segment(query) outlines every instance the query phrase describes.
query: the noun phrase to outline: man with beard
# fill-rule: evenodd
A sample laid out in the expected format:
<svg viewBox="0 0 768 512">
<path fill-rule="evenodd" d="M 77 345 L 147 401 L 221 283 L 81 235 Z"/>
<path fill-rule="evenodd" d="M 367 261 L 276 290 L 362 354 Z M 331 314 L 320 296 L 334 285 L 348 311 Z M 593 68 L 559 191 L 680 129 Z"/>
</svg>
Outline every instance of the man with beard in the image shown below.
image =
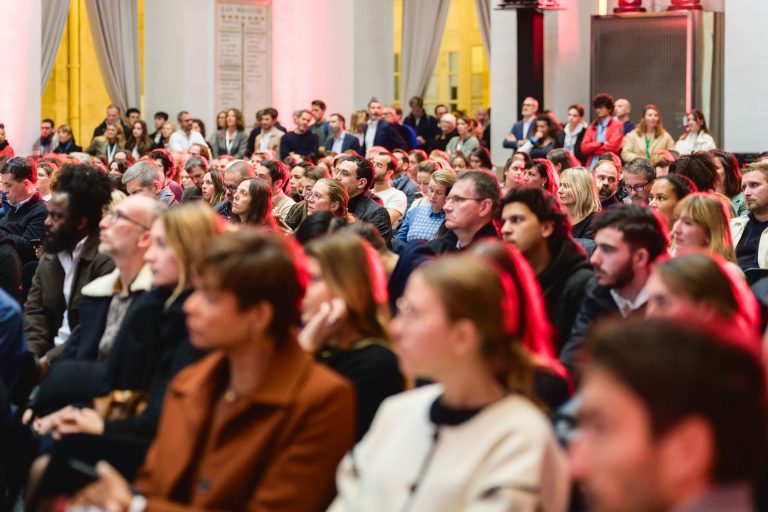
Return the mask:
<svg viewBox="0 0 768 512">
<path fill-rule="evenodd" d="M 108 274 L 115 268 L 110 256 L 98 253 L 99 239 L 99 224 L 102 218 L 102 213 L 111 200 L 111 182 L 107 174 L 89 164 L 73 164 L 65 167 L 59 172 L 55 191 L 48 205 L 48 215 L 45 221 L 46 232 L 44 246 L 45 253 L 41 258 L 33 279 L 24 313 L 24 328 L 27 339 L 29 350 L 41 358 L 41 367 L 44 372 L 49 362 L 45 355 L 48 351 L 65 343 L 71 332 L 79 323 L 77 307 L 81 299 L 81 287 L 99 277 Z"/>
<path fill-rule="evenodd" d="M 622 203 L 617 197 L 621 176 L 621 170 L 612 159 L 605 159 L 600 161 L 593 171 L 593 178 L 600 197 L 601 205 L 601 210 L 606 210 Z"/>
<path fill-rule="evenodd" d="M 766 389 L 765 372 L 758 355 L 759 340 L 732 339 L 726 326 L 698 326 L 695 319 L 683 323 L 649 319 L 642 319 L 601 327 L 591 336 L 589 364 L 585 373 L 579 417 L 579 434 L 570 444 L 572 475 L 584 488 L 590 510 L 597 512 L 753 512 L 756 508 L 753 501 L 755 475 L 764 471 L 764 455 L 766 451 Z"/>
<path fill-rule="evenodd" d="M 646 285 L 656 259 L 667 251 L 668 240 L 662 223 L 651 210 L 635 205 L 621 205 L 602 213 L 593 223 L 596 247 L 590 259 L 596 275 L 586 284 L 586 295 L 577 314 L 572 330 L 560 353 L 560 361 L 576 376 L 585 334 L 598 319 L 611 315 L 619 315 L 624 318 L 636 315 L 644 310 L 648 297 Z"/>
<path fill-rule="evenodd" d="M 393 229 L 397 227 L 404 216 L 407 208 L 407 197 L 403 192 L 392 186 L 390 181 L 397 165 L 397 161 L 391 153 L 383 151 L 373 156 L 373 160 L 375 173 L 374 184 L 374 193 L 382 199 L 383 205 L 387 210 L 390 217 Z"/>
<path fill-rule="evenodd" d="M 750 164 L 743 171 L 741 184 L 749 214 L 745 216 L 737 217 L 731 220 L 730 226 L 738 264 L 742 270 L 757 268 L 768 268 L 768 162 L 762 161 Z"/>
</svg>

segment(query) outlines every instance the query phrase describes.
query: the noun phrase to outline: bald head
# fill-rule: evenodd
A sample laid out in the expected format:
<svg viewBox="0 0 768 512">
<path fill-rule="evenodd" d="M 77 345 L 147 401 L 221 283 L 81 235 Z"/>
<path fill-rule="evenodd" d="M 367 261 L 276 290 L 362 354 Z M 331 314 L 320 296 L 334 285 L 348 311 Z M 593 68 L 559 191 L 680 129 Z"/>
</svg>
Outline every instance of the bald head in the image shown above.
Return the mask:
<svg viewBox="0 0 768 512">
<path fill-rule="evenodd" d="M 165 209 L 165 205 L 156 199 L 144 194 L 135 194 L 118 203 L 113 205 L 109 213 L 103 217 L 100 223 L 100 252 L 110 255 L 115 261 L 118 268 L 126 262 L 136 262 L 143 260 L 143 256 L 149 245 L 149 231 L 153 222 Z"/>
</svg>

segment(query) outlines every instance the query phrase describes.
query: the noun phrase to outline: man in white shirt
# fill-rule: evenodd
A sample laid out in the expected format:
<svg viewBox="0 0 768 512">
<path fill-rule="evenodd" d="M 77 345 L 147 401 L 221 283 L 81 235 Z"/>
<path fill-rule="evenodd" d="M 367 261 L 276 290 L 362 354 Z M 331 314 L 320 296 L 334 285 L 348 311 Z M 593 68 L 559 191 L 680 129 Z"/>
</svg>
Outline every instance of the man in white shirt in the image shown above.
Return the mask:
<svg viewBox="0 0 768 512">
<path fill-rule="evenodd" d="M 199 132 L 192 130 L 193 120 L 192 116 L 186 111 L 181 111 L 177 116 L 177 120 L 179 127 L 170 137 L 168 149 L 173 153 L 180 152 L 187 152 L 193 144 L 199 144 L 207 146 L 207 144 L 203 137 Z"/>
<path fill-rule="evenodd" d="M 393 228 L 397 227 L 400 221 L 404 217 L 407 206 L 407 198 L 404 193 L 391 185 L 390 180 L 395 171 L 397 163 L 394 157 L 390 152 L 382 151 L 373 156 L 373 160 L 375 173 L 374 184 L 374 193 L 381 198 L 383 205 L 388 211 Z"/>
<path fill-rule="evenodd" d="M 45 222 L 46 233 L 43 247 L 46 252 L 41 258 L 34 276 L 24 312 L 25 333 L 30 351 L 41 357 L 55 347 L 60 347 L 79 323 L 77 308 L 81 298 L 81 288 L 87 283 L 112 271 L 115 265 L 110 257 L 99 253 L 99 225 L 103 212 L 111 200 L 112 183 L 107 175 L 94 166 L 86 164 L 66 166 L 59 173 L 57 179 L 57 189 L 48 205 L 48 216 Z M 47 358 L 40 361 L 44 367 Z"/>
</svg>

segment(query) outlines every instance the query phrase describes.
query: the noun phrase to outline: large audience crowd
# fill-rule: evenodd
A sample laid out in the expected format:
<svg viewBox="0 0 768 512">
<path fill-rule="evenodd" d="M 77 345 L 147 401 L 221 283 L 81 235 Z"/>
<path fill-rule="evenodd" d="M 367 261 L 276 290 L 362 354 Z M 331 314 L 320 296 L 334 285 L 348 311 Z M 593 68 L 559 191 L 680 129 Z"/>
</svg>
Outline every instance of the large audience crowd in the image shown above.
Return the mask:
<svg viewBox="0 0 768 512">
<path fill-rule="evenodd" d="M 768 431 L 763 339 L 768 313 L 768 154 L 748 164 L 716 146 L 701 110 L 690 111 L 684 133 L 676 142 L 664 128 L 658 107 L 648 104 L 636 119 L 627 100 L 600 93 L 593 100 L 594 119 L 587 123 L 583 104 L 572 105 L 563 124 L 533 98 L 524 99 L 520 121 L 498 139 L 512 152 L 504 163 L 490 161 L 491 109 L 479 109 L 473 116 L 438 105 L 430 115 L 419 97 L 410 98 L 408 115 L 375 99 L 347 119 L 318 100 L 293 113 L 293 130 L 284 129 L 274 108 L 261 109 L 251 130 L 237 108 L 218 113 L 213 134 L 188 112 L 154 114 L 152 134 L 138 109 L 109 108 L 84 150 L 69 127 L 45 118 L 31 151 L 14 151 L 0 124 L 0 492 L 2 510 L 9 510 L 23 498 L 25 510 L 189 511 L 662 511 L 691 512 L 768 510 L 766 442 Z"/>
</svg>

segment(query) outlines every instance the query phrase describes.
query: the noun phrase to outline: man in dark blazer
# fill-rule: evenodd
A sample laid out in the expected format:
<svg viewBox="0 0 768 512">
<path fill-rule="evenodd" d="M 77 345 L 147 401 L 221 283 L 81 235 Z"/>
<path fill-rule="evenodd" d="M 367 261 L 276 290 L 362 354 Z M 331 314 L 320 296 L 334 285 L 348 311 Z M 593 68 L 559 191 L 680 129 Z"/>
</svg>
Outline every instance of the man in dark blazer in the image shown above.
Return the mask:
<svg viewBox="0 0 768 512">
<path fill-rule="evenodd" d="M 433 140 L 440 132 L 437 120 L 432 116 L 428 115 L 424 110 L 423 105 L 423 99 L 418 96 L 414 96 L 409 101 L 409 105 L 411 109 L 411 113 L 404 119 L 403 124 L 411 127 L 416 131 L 418 148 L 425 149 L 428 142 Z"/>
<path fill-rule="evenodd" d="M 535 126 L 535 119 L 538 113 L 539 103 L 535 98 L 527 97 L 523 102 L 521 111 L 523 118 L 514 124 L 510 132 L 503 141 L 503 147 L 506 148 L 516 150 L 518 146 L 533 133 Z"/>
<path fill-rule="evenodd" d="M 329 117 L 329 135 L 324 144 L 326 151 L 333 151 L 337 153 L 343 153 L 351 149 L 361 155 L 362 149 L 356 136 L 349 133 L 345 130 L 345 119 L 341 114 L 335 113 Z"/>
<path fill-rule="evenodd" d="M 370 100 L 368 107 L 369 120 L 367 125 L 364 130 L 363 152 L 374 146 L 380 146 L 385 147 L 390 152 L 396 149 L 406 149 L 408 146 L 393 125 L 387 121 L 381 118 L 382 114 L 382 104 L 375 98 Z"/>
</svg>

